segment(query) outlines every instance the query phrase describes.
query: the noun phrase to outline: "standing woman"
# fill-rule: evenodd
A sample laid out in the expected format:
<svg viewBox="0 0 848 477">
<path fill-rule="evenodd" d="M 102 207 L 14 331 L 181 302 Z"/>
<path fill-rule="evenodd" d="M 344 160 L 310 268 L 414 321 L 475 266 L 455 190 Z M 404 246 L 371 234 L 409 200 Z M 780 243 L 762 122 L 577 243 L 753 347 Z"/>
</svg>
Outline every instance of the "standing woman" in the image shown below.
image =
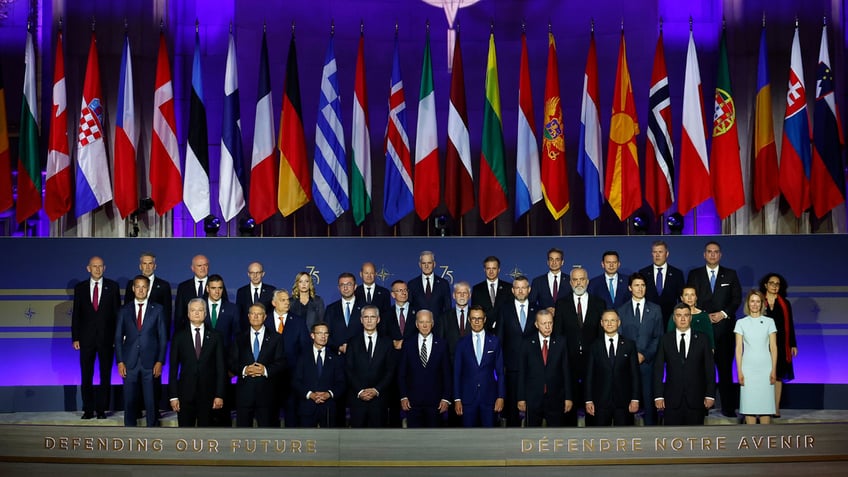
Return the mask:
<svg viewBox="0 0 848 477">
<path fill-rule="evenodd" d="M 771 416 L 775 413 L 774 386 L 776 379 L 777 347 L 777 331 L 773 319 L 763 316 L 765 296 L 757 290 L 752 290 L 746 297 L 744 310 L 747 316 L 737 321 L 734 331 L 736 338 L 736 358 L 738 379 L 740 386 L 740 414 L 744 415 L 746 424 L 770 424 Z"/>
<path fill-rule="evenodd" d="M 766 295 L 764 314 L 774 320 L 777 331 L 777 358 L 775 392 L 775 417 L 780 418 L 780 405 L 783 383 L 794 379 L 793 359 L 798 353 L 792 308 L 786 297 L 787 285 L 784 277 L 776 273 L 769 273 L 762 278 L 759 283 L 760 291 Z"/>
<path fill-rule="evenodd" d="M 690 306 L 691 318 L 690 325 L 692 329 L 709 337 L 709 342 L 710 350 L 714 351 L 715 347 L 713 327 L 709 317 L 709 314 L 697 307 L 697 296 L 695 288 L 690 286 L 686 286 L 682 289 L 681 302 Z M 675 331 L 676 325 L 672 316 L 668 322 L 667 331 Z"/>
<path fill-rule="evenodd" d="M 325 305 L 321 297 L 316 295 L 313 280 L 309 273 L 305 272 L 298 272 L 292 287 L 291 313 L 304 318 L 307 325 L 307 329 L 311 329 L 312 325 L 323 322 L 325 309 Z"/>
</svg>

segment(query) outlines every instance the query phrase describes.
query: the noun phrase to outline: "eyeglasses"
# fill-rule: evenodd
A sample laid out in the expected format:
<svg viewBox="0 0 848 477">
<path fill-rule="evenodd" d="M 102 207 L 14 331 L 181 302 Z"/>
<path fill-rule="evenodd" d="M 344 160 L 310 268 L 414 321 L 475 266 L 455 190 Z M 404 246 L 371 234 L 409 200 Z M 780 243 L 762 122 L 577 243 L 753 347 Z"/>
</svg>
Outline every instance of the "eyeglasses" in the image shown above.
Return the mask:
<svg viewBox="0 0 848 477">
<path fill-rule="evenodd" d="M 780 286 L 780 282 L 778 281 L 769 281 L 768 280 L 767 285 L 774 286 Z"/>
</svg>

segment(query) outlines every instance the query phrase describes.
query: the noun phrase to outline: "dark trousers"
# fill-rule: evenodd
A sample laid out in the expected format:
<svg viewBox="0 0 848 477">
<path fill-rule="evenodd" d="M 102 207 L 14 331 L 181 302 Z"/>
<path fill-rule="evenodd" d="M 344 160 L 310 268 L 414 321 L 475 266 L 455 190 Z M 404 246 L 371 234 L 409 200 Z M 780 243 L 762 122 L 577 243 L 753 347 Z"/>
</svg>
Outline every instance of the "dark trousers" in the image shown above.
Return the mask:
<svg viewBox="0 0 848 477">
<path fill-rule="evenodd" d="M 109 406 L 111 387 L 111 377 L 114 358 L 114 348 L 111 342 L 107 344 L 93 345 L 82 345 L 80 349 L 81 389 L 83 411 L 89 413 L 93 412 L 104 413 Z M 100 383 L 95 392 L 93 381 L 95 359 L 99 364 Z"/>
<path fill-rule="evenodd" d="M 681 406 L 676 408 L 666 408 L 664 412 L 664 425 L 672 426 L 685 425 L 704 425 L 705 409 L 702 405 L 695 408 L 688 407 L 685 399 L 681 402 Z"/>
<path fill-rule="evenodd" d="M 236 423 L 237 427 L 253 427 L 254 419 L 256 420 L 257 427 L 269 428 L 273 426 L 273 422 L 272 413 L 278 412 L 278 410 L 272 406 L 260 406 L 247 407 L 238 407 Z"/>
<path fill-rule="evenodd" d="M 462 423 L 464 427 L 494 427 L 496 420 L 496 414 L 494 411 L 494 403 L 482 403 L 478 402 L 471 405 L 467 405 L 463 402 L 463 408 Z"/>
<path fill-rule="evenodd" d="M 139 362 L 133 369 L 127 369 L 127 374 L 124 380 L 124 423 L 125 427 L 137 427 L 137 412 L 139 404 L 138 398 L 140 392 L 143 397 L 144 408 L 146 412 L 147 427 L 153 427 L 157 426 L 158 410 L 154 397 L 153 380 L 153 369 L 143 368 Z"/>
<path fill-rule="evenodd" d="M 627 408 L 605 407 L 596 406 L 593 426 L 630 426 L 634 425 L 634 417 Z"/>
<path fill-rule="evenodd" d="M 507 427 L 521 427 L 521 417 L 517 407 L 517 396 L 518 380 L 519 376 L 517 371 L 507 371 L 505 375 L 506 379 L 505 384 L 506 389 L 503 414 L 505 418 Z"/>
<path fill-rule="evenodd" d="M 314 409 L 310 407 L 308 412 L 303 408 L 299 409 L 298 420 L 299 426 L 305 428 L 313 428 L 317 427 L 324 428 L 331 428 L 335 427 L 336 421 L 336 403 L 334 398 L 328 401 L 318 405 Z"/>
<path fill-rule="evenodd" d="M 643 421 L 645 426 L 653 426 L 657 424 L 656 410 L 653 393 L 653 361 L 649 362 L 645 362 L 639 365 L 641 381 L 641 389 L 642 393 L 641 406 L 644 412 Z"/>
<path fill-rule="evenodd" d="M 180 399 L 180 411 L 178 414 L 178 423 L 179 427 L 208 427 L 212 426 L 212 402 L 199 403 L 195 401 L 188 402 Z"/>
<path fill-rule="evenodd" d="M 527 427 L 540 427 L 544 418 L 547 427 L 561 427 L 564 423 L 564 401 L 559 398 L 553 398 L 547 393 L 543 398 L 542 402 L 532 406 L 528 401 L 526 415 L 527 423 Z"/>
<path fill-rule="evenodd" d="M 387 413 L 385 404 L 382 398 L 376 397 L 370 401 L 363 401 L 351 395 L 350 414 L 350 423 L 352 428 L 382 428 L 386 426 L 386 419 Z"/>
<path fill-rule="evenodd" d="M 715 350 L 714 357 L 716 366 L 718 373 L 718 386 L 720 395 L 721 407 L 722 412 L 729 414 L 734 412 L 738 406 L 738 388 L 734 385 L 732 375 L 735 352 L 735 336 L 733 332 L 733 327 L 735 324 L 735 319 L 725 319 L 712 325 L 713 327 L 715 340 Z"/>
<path fill-rule="evenodd" d="M 443 426 L 443 415 L 438 412 L 438 405 L 423 405 L 419 404 L 411 407 L 411 409 L 406 413 L 407 419 L 407 428 L 435 428 Z"/>
</svg>

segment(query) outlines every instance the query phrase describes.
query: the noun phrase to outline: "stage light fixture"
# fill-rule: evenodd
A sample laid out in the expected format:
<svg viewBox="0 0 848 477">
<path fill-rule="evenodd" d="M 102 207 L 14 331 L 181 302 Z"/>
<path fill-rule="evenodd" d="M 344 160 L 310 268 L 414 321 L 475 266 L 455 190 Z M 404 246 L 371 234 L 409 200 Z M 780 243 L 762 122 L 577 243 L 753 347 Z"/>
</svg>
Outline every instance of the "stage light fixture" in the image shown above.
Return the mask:
<svg viewBox="0 0 848 477">
<path fill-rule="evenodd" d="M 255 236 L 256 224 L 255 219 L 249 216 L 242 218 L 239 222 L 239 226 L 238 228 L 240 236 L 244 237 Z"/>
<path fill-rule="evenodd" d="M 676 212 L 668 216 L 666 223 L 671 234 L 672 235 L 681 235 L 684 227 L 684 217 L 680 213 Z"/>
<path fill-rule="evenodd" d="M 221 227 L 221 219 L 211 214 L 204 219 L 204 230 L 207 237 L 213 237 L 217 236 L 217 234 Z"/>
<path fill-rule="evenodd" d="M 634 231 L 639 235 L 643 235 L 647 234 L 648 226 L 649 226 L 647 217 L 643 212 L 634 216 L 632 223 Z"/>
</svg>

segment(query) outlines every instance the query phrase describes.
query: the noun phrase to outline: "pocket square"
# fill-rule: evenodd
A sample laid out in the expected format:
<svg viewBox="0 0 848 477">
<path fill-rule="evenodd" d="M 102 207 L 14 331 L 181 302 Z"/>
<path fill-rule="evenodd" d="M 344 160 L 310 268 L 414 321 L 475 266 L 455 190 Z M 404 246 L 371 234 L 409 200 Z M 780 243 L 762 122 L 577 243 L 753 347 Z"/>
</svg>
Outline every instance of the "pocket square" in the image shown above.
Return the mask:
<svg viewBox="0 0 848 477">
<path fill-rule="evenodd" d="M 489 350 L 488 352 L 487 350 L 487 354 L 490 354 L 494 352 L 493 350 Z"/>
<path fill-rule="evenodd" d="M 728 283 L 723 283 L 719 285 L 722 287 L 730 286 L 730 284 Z"/>
</svg>

